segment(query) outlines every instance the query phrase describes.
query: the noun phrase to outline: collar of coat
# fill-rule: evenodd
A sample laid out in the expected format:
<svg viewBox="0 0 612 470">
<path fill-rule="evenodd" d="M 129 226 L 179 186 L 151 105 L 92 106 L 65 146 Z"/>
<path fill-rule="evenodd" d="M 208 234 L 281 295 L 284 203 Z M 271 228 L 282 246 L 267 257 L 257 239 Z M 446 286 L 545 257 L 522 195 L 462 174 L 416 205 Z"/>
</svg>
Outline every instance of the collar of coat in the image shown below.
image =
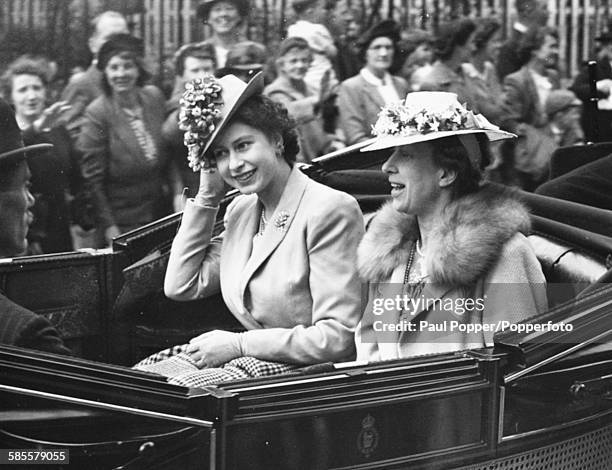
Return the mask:
<svg viewBox="0 0 612 470">
<path fill-rule="evenodd" d="M 428 243 L 425 266 L 431 282 L 457 287 L 470 285 L 490 271 L 497 260 L 505 243 L 519 231 L 528 234 L 530 227 L 529 213 L 519 199 L 517 191 L 486 185 L 477 192 L 457 199 L 447 206 L 435 227 Z M 358 266 L 361 279 L 370 282 L 388 282 L 394 269 L 407 262 L 412 245 L 419 235 L 416 217 L 396 211 L 389 201 L 377 212 L 358 248 Z"/>
</svg>

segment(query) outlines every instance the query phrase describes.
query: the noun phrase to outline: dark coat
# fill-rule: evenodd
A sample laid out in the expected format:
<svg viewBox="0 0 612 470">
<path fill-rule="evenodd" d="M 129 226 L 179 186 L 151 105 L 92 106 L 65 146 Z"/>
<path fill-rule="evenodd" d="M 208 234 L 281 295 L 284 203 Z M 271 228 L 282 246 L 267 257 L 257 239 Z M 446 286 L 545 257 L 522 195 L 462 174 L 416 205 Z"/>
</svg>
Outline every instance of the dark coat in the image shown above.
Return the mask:
<svg viewBox="0 0 612 470">
<path fill-rule="evenodd" d="M 5 344 L 65 355 L 71 355 L 71 352 L 64 344 L 58 333 L 45 317 L 36 314 L 18 305 L 10 300 L 0 291 L 0 343 Z"/>
<path fill-rule="evenodd" d="M 592 118 L 587 111 L 587 106 L 590 96 L 590 89 L 588 68 L 584 67 L 576 77 L 570 88 L 585 104 L 582 115 L 581 122 L 585 135 L 589 136 L 593 135 L 591 128 L 593 124 Z M 597 114 L 598 138 L 599 141 L 612 141 L 612 111 L 608 110 L 598 110 Z M 596 80 L 612 79 L 612 67 L 609 60 L 599 60 L 596 66 Z M 598 98 L 607 98 L 608 96 L 601 92 L 597 92 Z"/>
<path fill-rule="evenodd" d="M 536 127 L 541 127 L 547 123 L 547 118 L 544 112 L 544 103 L 541 104 L 535 83 L 527 66 L 524 66 L 519 70 L 507 76 L 503 82 L 503 105 L 502 128 L 514 133 L 517 124 L 524 123 L 532 125 Z M 558 73 L 553 70 L 547 70 L 548 77 L 551 82 L 554 89 L 559 88 L 559 80 Z"/>
<path fill-rule="evenodd" d="M 82 154 L 82 173 L 92 193 L 97 211 L 97 221 L 99 228 L 103 229 L 116 224 L 122 233 L 151 222 L 161 214 L 156 213 L 164 190 L 164 183 L 162 178 L 163 166 L 166 162 L 161 139 L 161 132 L 165 111 L 165 101 L 160 90 L 152 86 L 146 86 L 138 91 L 146 128 L 156 142 L 158 159 L 151 161 L 147 160 L 126 115 L 112 99 L 106 95 L 100 96 L 87 107 L 85 119 L 76 147 Z"/>
<path fill-rule="evenodd" d="M 72 243 L 69 230 L 70 220 L 70 214 L 67 199 L 70 194 L 75 194 L 78 184 L 79 176 L 78 158 L 67 130 L 60 126 L 52 129 L 48 132 L 36 132 L 31 128 L 23 132 L 24 144 L 29 145 L 44 143 L 50 143 L 54 145 L 53 149 L 32 153 L 28 158 L 28 163 L 32 176 L 31 181 L 32 185 L 31 191 L 35 198 L 35 204 L 32 209 L 34 220 L 28 234 L 28 241 L 40 243 L 43 253 L 72 251 Z"/>
<path fill-rule="evenodd" d="M 511 35 L 501 46 L 499 50 L 496 67 L 498 76 L 501 82 L 506 76 L 519 70 L 524 64 L 524 62 L 519 54 L 519 47 L 524 34 L 514 28 Z"/>
</svg>

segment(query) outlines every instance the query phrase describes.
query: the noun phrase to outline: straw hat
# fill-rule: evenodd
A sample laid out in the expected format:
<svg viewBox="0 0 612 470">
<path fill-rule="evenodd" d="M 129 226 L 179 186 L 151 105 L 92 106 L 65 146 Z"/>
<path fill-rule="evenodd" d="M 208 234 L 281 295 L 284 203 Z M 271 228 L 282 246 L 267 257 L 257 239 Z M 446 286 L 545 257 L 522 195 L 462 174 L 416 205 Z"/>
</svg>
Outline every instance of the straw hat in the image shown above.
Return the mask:
<svg viewBox="0 0 612 470">
<path fill-rule="evenodd" d="M 373 127 L 373 133 L 376 137 L 373 143 L 361 149 L 361 151 L 377 150 L 408 145 L 453 136 L 482 133 L 486 135 L 490 141 L 494 141 L 517 137 L 513 134 L 502 130 L 488 121 L 484 116 L 475 114 L 464 106 L 460 104 L 455 93 L 426 91 L 409 93 L 404 101 L 383 107 L 376 123 Z"/>
</svg>

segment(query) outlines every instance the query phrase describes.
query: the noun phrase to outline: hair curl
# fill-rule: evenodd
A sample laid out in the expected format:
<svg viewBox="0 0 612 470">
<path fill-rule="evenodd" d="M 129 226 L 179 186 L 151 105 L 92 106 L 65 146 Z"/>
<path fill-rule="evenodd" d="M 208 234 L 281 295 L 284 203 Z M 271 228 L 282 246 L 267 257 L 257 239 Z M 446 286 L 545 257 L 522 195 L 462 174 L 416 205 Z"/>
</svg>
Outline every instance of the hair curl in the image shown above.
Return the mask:
<svg viewBox="0 0 612 470">
<path fill-rule="evenodd" d="M 298 136 L 296 128 L 297 125 L 294 119 L 290 117 L 285 106 L 272 100 L 266 96 L 259 94 L 247 99 L 236 112 L 232 118 L 232 121 L 238 121 L 259 130 L 272 141 L 277 141 L 282 139 L 284 150 L 283 157 L 288 164 L 292 167 L 299 151 Z"/>
<path fill-rule="evenodd" d="M 31 75 L 39 78 L 46 89 L 48 82 L 48 71 L 42 64 L 40 60 L 36 60 L 30 57 L 25 56 L 21 56 L 11 63 L 0 78 L 0 91 L 2 95 L 7 101 L 11 102 L 12 87 L 13 77 L 20 75 Z"/>
<path fill-rule="evenodd" d="M 439 167 L 447 170 L 456 172 L 456 178 L 452 185 L 453 197 L 455 199 L 477 191 L 483 178 L 483 169 L 491 162 L 491 155 L 488 138 L 483 134 L 475 134 L 481 153 L 481 160 L 478 168 L 473 165 L 470 159 L 466 148 L 456 136 L 451 136 L 432 141 L 434 146 L 433 159 L 435 164 Z"/>
</svg>

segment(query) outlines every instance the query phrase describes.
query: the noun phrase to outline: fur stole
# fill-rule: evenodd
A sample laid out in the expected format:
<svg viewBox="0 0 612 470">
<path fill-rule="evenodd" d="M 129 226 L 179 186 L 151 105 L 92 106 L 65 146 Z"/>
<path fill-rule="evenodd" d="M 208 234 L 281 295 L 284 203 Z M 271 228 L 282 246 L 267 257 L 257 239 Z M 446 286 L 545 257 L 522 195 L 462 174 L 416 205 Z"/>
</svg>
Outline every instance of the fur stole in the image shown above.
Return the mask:
<svg viewBox="0 0 612 470">
<path fill-rule="evenodd" d="M 428 243 L 425 266 L 432 282 L 458 287 L 472 284 L 490 271 L 502 252 L 503 247 L 518 231 L 528 235 L 530 227 L 529 213 L 520 201 L 516 192 L 510 189 L 487 185 L 482 187 L 478 192 L 467 195 L 449 204 L 432 232 L 432 236 Z M 377 212 L 358 248 L 358 267 L 361 278 L 369 282 L 387 282 L 396 266 L 406 264 L 412 245 L 418 237 L 417 218 L 396 211 L 389 201 Z"/>
</svg>

